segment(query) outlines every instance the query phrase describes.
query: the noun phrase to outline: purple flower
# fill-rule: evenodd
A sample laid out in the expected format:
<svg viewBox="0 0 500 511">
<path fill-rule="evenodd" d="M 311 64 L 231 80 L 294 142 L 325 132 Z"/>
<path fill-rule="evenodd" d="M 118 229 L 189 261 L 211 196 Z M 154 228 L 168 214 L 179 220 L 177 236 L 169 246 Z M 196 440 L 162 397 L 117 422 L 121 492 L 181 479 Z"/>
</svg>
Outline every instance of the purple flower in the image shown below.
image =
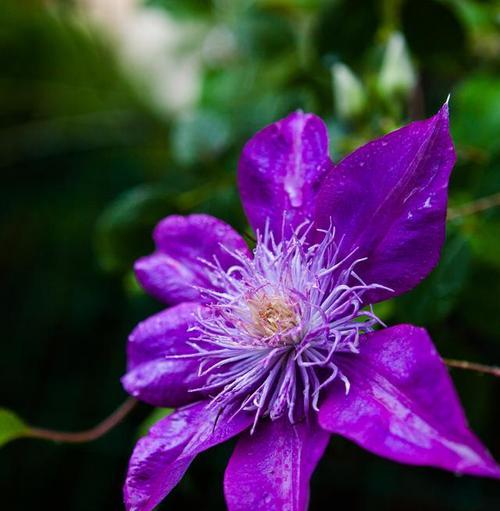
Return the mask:
<svg viewBox="0 0 500 511">
<path fill-rule="evenodd" d="M 257 237 L 253 252 L 230 226 L 208 215 L 170 216 L 159 223 L 154 232 L 156 252 L 136 262 L 135 272 L 144 289 L 172 306 L 138 325 L 128 340 L 128 371 L 122 381 L 127 392 L 153 405 L 178 408 L 175 412 L 152 427 L 148 435 L 139 440 L 131 458 L 125 488 L 127 510 L 151 510 L 173 489 L 197 454 L 236 435 L 240 436 L 225 473 L 224 490 L 229 511 L 289 510 L 301 511 L 307 508 L 310 477 L 332 433 L 342 435 L 374 453 L 404 463 L 438 467 L 462 474 L 500 477 L 500 469 L 469 428 L 449 376 L 425 329 L 406 324 L 385 329 L 370 305 L 405 292 L 417 285 L 436 265 L 444 239 L 448 181 L 455 157 L 448 126 L 447 104 L 435 117 L 409 125 L 362 147 L 335 166 L 329 158 L 326 126 L 317 116 L 297 112 L 257 133 L 246 145 L 240 161 L 238 179 L 244 209 Z"/>
</svg>

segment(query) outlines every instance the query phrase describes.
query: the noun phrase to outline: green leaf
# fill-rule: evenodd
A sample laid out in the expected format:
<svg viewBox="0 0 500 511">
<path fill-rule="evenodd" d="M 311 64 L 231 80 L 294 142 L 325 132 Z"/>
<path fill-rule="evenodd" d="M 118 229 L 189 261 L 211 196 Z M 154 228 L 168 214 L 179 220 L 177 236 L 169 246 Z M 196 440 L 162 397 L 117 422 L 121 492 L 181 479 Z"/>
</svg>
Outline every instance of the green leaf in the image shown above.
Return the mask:
<svg viewBox="0 0 500 511">
<path fill-rule="evenodd" d="M 394 300 L 387 300 L 373 305 L 373 308 L 376 315 L 381 321 L 389 323 L 390 318 L 393 316 L 394 312 L 395 305 Z"/>
<path fill-rule="evenodd" d="M 460 301 L 460 313 L 464 332 L 469 334 L 469 343 L 478 349 L 478 357 L 489 356 L 482 350 L 485 344 L 498 344 L 500 340 L 500 314 L 498 314 L 498 297 L 500 293 L 500 272 L 494 267 L 488 267 L 475 261 L 471 266 L 471 275 Z M 491 363 L 496 364 L 493 353 Z M 479 341 L 482 335 L 483 339 Z"/>
<path fill-rule="evenodd" d="M 107 271 L 125 271 L 131 268 L 134 261 L 139 257 L 152 251 L 151 232 L 157 222 L 167 215 L 177 212 L 172 194 L 157 186 L 150 185 L 137 187 L 123 194 L 104 211 L 99 220 L 96 229 L 96 250 L 100 265 Z"/>
<path fill-rule="evenodd" d="M 375 0 L 366 0 L 361 10 L 356 2 L 345 0 L 340 0 L 335 2 L 327 2 L 317 17 L 317 22 L 312 35 L 313 39 L 312 43 L 315 47 L 320 57 L 336 58 L 355 69 L 360 63 L 366 51 L 373 46 L 380 19 L 380 10 Z"/>
<path fill-rule="evenodd" d="M 26 435 L 29 431 L 29 427 L 15 414 L 9 410 L 4 408 L 0 408 L 0 447 L 15 439 Z"/>
<path fill-rule="evenodd" d="M 417 59 L 421 68 L 432 71 L 434 79 L 439 76 L 448 76 L 458 72 L 465 67 L 464 56 L 466 52 L 467 37 L 466 30 L 460 18 L 449 3 L 438 0 L 421 0 L 417 2 L 403 2 L 401 12 L 401 28 L 407 41 L 411 54 Z M 439 92 L 439 84 L 434 81 L 433 93 Z"/>
<path fill-rule="evenodd" d="M 146 0 L 145 5 L 157 8 L 162 8 L 166 10 L 171 14 L 181 17 L 191 19 L 201 15 L 205 15 L 209 14 L 212 7 L 210 2 L 205 1 L 207 0 L 184 0 L 180 1 L 176 0 Z"/>
<path fill-rule="evenodd" d="M 452 97 L 453 113 L 452 131 L 455 141 L 467 148 L 471 147 L 488 151 L 495 151 L 500 149 L 500 144 L 498 134 L 500 130 L 500 81 L 497 77 L 482 76 L 475 76 L 463 82 Z"/>
<path fill-rule="evenodd" d="M 155 423 L 171 414 L 174 410 L 171 408 L 155 408 L 153 412 L 145 419 L 139 427 L 138 432 L 138 437 L 141 437 L 147 435 L 150 429 Z"/>
<path fill-rule="evenodd" d="M 184 165 L 192 165 L 197 162 L 215 159 L 227 146 L 230 140 L 230 127 L 226 117 L 214 111 L 208 110 L 198 110 L 182 117 L 175 126 L 172 143 L 175 157 L 178 162 Z"/>
<path fill-rule="evenodd" d="M 470 234 L 471 246 L 475 257 L 479 260 L 485 263 L 496 267 L 500 269 L 500 238 L 498 234 L 500 231 L 500 218 L 483 218 L 479 218 L 474 229 Z"/>
<path fill-rule="evenodd" d="M 466 281 L 470 262 L 470 254 L 469 241 L 457 232 L 449 235 L 442 253 L 441 259 L 437 267 L 426 280 L 415 289 L 409 293 L 400 297 L 395 300 L 398 320 L 422 325 L 426 325 L 443 320 L 452 310 Z"/>
<path fill-rule="evenodd" d="M 275 58 L 287 53 L 293 48 L 294 34 L 291 25 L 285 17 L 273 14 L 271 10 L 267 11 L 257 11 L 250 11 L 246 16 L 237 18 L 237 22 L 235 28 L 235 33 L 239 43 L 239 46 L 244 55 L 262 60 Z"/>
</svg>

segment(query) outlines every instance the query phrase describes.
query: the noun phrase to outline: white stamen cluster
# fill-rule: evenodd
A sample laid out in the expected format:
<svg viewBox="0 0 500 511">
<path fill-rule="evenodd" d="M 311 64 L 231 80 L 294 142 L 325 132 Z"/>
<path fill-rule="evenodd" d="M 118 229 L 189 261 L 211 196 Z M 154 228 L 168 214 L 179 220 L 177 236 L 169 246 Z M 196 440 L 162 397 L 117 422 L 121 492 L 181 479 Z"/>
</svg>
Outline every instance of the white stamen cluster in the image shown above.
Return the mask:
<svg viewBox="0 0 500 511">
<path fill-rule="evenodd" d="M 379 321 L 369 306 L 366 310 L 363 297 L 369 290 L 385 288 L 377 284 L 365 284 L 354 270 L 365 259 L 353 259 L 354 251 L 343 258 L 339 258 L 340 246 L 334 239 L 334 229 L 320 231 L 323 237 L 321 243 L 309 244 L 308 237 L 312 228 L 311 224 L 304 224 L 298 228 L 291 238 L 277 242 L 268 228 L 258 236 L 253 259 L 239 253 L 228 251 L 238 263 L 225 271 L 217 261 L 206 263 L 214 288 L 202 290 L 209 301 L 208 310 L 199 315 L 191 342 L 200 360 L 199 374 L 206 377 L 206 384 L 200 389 L 211 397 L 211 406 L 234 409 L 234 413 L 245 410 L 255 413 L 254 427 L 260 417 L 268 416 L 273 420 L 287 414 L 290 421 L 294 422 L 307 415 L 311 409 L 317 411 L 320 391 L 338 377 L 343 382 L 348 393 L 350 383 L 336 363 L 336 354 L 343 352 L 357 353 L 361 334 L 372 331 Z"/>
</svg>

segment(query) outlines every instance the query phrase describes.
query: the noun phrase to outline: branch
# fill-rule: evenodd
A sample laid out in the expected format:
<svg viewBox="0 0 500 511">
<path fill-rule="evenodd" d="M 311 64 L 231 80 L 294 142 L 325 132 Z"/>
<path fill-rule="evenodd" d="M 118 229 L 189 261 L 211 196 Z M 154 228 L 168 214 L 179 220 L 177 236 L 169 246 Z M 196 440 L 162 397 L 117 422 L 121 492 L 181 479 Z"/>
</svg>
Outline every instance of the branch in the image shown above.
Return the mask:
<svg viewBox="0 0 500 511">
<path fill-rule="evenodd" d="M 448 209 L 447 220 L 449 221 L 490 209 L 495 207 L 500 206 L 500 192 L 484 197 L 469 203 L 456 207 L 452 207 Z"/>
<path fill-rule="evenodd" d="M 485 374 L 489 374 L 500 378 L 500 367 L 496 366 L 490 366 L 482 364 L 467 361 L 452 359 L 443 359 L 445 364 L 450 367 L 462 369 L 479 372 Z"/>
<path fill-rule="evenodd" d="M 39 428 L 29 428 L 26 436 L 32 438 L 36 438 L 68 443 L 84 443 L 93 441 L 103 436 L 117 425 L 135 408 L 137 401 L 135 398 L 129 397 L 126 401 L 109 416 L 100 423 L 91 429 L 78 432 L 70 432 L 56 431 Z"/>
</svg>

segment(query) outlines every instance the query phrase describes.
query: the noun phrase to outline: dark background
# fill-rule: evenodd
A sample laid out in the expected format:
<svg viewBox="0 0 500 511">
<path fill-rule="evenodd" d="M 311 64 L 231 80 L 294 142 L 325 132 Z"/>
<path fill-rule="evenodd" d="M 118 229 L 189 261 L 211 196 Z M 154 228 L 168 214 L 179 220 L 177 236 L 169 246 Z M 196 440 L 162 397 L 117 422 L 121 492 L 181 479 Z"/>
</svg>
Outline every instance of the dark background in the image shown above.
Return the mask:
<svg viewBox="0 0 500 511">
<path fill-rule="evenodd" d="M 337 158 L 366 141 L 411 120 L 433 114 L 451 91 L 451 122 L 459 158 L 451 184 L 451 207 L 500 191 L 500 8 L 498 2 L 463 0 L 381 1 L 259 0 L 158 0 L 149 2 L 82 0 L 74 2 L 2 0 L 0 10 L 0 252 L 2 319 L 2 353 L 0 357 L 0 405 L 14 411 L 29 424 L 63 430 L 86 429 L 105 417 L 126 398 L 118 379 L 124 373 L 126 336 L 136 323 L 162 307 L 139 289 L 130 270 L 134 259 L 151 251 L 150 231 L 158 220 L 173 212 L 203 211 L 222 217 L 241 231 L 246 228 L 235 186 L 236 162 L 243 143 L 258 129 L 299 107 L 320 114 L 329 125 L 333 155 Z M 500 216 L 498 208 L 450 220 L 446 247 L 440 265 L 423 285 L 403 298 L 383 305 L 378 312 L 388 323 L 411 322 L 428 327 L 442 356 L 495 364 L 500 363 Z M 97 442 L 74 446 L 19 438 L 0 451 L 0 508 L 8 510 L 44 509 L 82 511 L 121 510 L 121 488 L 128 459 L 139 431 L 152 409 L 142 404 L 126 421 Z M 433 469 L 403 466 L 376 457 L 337 437 L 331 443 L 313 478 L 311 510 L 477 511 L 500 509 L 500 487 L 493 481 L 456 476 Z M 200 456 L 160 509 L 223 509 L 222 475 L 231 446 L 226 444 Z M 500 457 L 499 384 L 493 377 L 454 369 L 452 373 L 472 427 L 496 457 Z M 408 51 L 399 58 L 384 56 L 396 33 L 404 34 Z M 355 86 L 338 71 L 342 62 L 354 73 Z M 380 78 L 383 67 L 393 69 L 385 82 Z"/>
</svg>

